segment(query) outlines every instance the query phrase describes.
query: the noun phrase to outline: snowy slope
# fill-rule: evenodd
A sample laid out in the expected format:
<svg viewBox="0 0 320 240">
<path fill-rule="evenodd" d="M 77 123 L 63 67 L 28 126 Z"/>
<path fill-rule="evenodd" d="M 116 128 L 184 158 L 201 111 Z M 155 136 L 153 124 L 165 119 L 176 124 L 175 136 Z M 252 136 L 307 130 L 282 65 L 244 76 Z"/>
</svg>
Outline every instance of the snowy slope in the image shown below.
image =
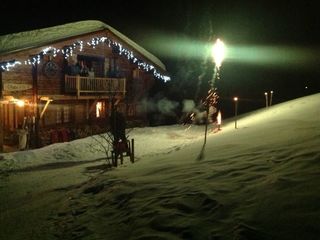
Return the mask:
<svg viewBox="0 0 320 240">
<path fill-rule="evenodd" d="M 201 161 L 195 161 L 202 143 L 198 141 L 188 147 L 167 155 L 163 155 L 111 173 L 108 177 L 104 176 L 86 185 L 77 193 L 101 184 L 105 187 L 94 195 L 92 204 L 87 204 L 88 195 L 84 194 L 77 202 L 88 207 L 86 211 L 77 223 L 83 221 L 82 225 L 93 231 L 92 236 L 106 235 L 111 239 L 279 239 L 317 239 L 320 235 L 320 200 L 319 188 L 320 178 L 320 93 L 313 96 L 299 99 L 278 105 L 245 117 L 239 121 L 239 129 L 234 131 L 232 124 L 224 128 L 220 133 L 210 136 L 207 145 L 205 159 Z M 107 231 L 99 232 L 96 226 L 101 221 L 113 227 Z M 120 182 L 116 186 L 110 179 L 116 179 Z M 128 231 L 120 231 L 120 226 Z M 115 186 L 117 191 L 110 191 Z M 95 216 L 88 220 L 88 215 Z"/>
<path fill-rule="evenodd" d="M 81 184 L 56 188 L 62 196 L 58 198 L 51 195 L 55 192 L 49 188 L 41 194 L 33 194 L 35 200 L 49 202 L 49 195 L 53 199 L 50 214 L 38 228 L 16 230 L 15 237 L 30 232 L 43 239 L 195 239 L 317 239 L 320 235 L 320 196 L 319 192 L 320 176 L 320 94 L 315 94 L 244 115 L 239 117 L 238 125 L 239 129 L 234 129 L 232 118 L 222 126 L 222 131 L 209 134 L 204 160 L 196 160 L 203 143 L 203 126 L 193 126 L 188 130 L 181 126 L 168 126 L 153 128 L 134 129 L 130 135 L 136 139 L 138 159 L 134 164 L 128 163 L 110 171 L 103 171 Z M 79 150 L 84 148 L 88 138 L 80 141 L 54 145 L 39 150 L 29 151 L 35 165 L 44 164 L 48 162 L 92 159 L 95 154 Z M 22 153 L 4 154 L 6 160 L 0 161 L 1 168 L 15 169 L 32 165 L 31 157 L 26 163 L 17 156 Z M 43 173 L 35 172 L 25 177 L 23 173 L 18 177 L 24 179 L 25 187 L 31 176 L 34 182 Z M 6 234 L 11 228 L 7 225 L 13 221 L 9 215 L 3 218 Z M 50 156 L 53 152 L 60 153 L 59 157 Z M 64 185 L 55 179 L 57 185 Z M 58 173 L 62 176 L 66 169 Z"/>
</svg>

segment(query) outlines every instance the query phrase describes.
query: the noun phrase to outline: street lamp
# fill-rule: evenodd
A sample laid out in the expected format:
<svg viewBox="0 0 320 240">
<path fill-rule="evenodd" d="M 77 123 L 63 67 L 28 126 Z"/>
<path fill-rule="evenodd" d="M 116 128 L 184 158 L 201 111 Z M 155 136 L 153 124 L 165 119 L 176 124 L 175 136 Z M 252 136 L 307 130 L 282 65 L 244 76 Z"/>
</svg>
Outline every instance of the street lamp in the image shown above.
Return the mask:
<svg viewBox="0 0 320 240">
<path fill-rule="evenodd" d="M 270 102 L 269 106 L 273 105 L 272 104 L 273 91 L 271 89 L 270 94 Z"/>
<path fill-rule="evenodd" d="M 266 92 L 264 93 L 265 95 L 266 109 L 268 106 L 268 93 Z"/>
<path fill-rule="evenodd" d="M 209 118 L 209 112 L 210 106 L 214 106 L 216 104 L 217 98 L 218 97 L 215 91 L 215 82 L 219 77 L 219 71 L 225 56 L 225 46 L 223 42 L 219 39 L 217 39 L 212 48 L 212 57 L 215 64 L 212 78 L 209 81 L 210 88 L 208 92 L 208 96 L 207 96 L 205 101 L 206 107 L 206 111 L 207 117 L 206 115 L 205 133 L 203 146 L 201 151 L 198 157 L 198 159 L 202 159 L 204 154 L 205 144 L 206 146 L 207 133 Z"/>
<path fill-rule="evenodd" d="M 219 39 L 218 38 L 213 46 L 212 50 L 212 54 L 216 68 L 220 68 L 225 56 L 225 46 L 223 42 Z"/>
<path fill-rule="evenodd" d="M 219 78 L 219 71 L 223 61 L 225 57 L 225 52 L 226 52 L 225 48 L 225 44 L 218 38 L 214 44 L 212 48 L 212 54 L 213 60 L 215 64 L 214 73 L 211 82 L 211 89 L 213 90 L 215 85 L 215 81 Z"/>
<path fill-rule="evenodd" d="M 237 119 L 238 105 L 238 97 L 234 97 L 233 99 L 235 104 L 235 129 L 237 129 Z"/>
</svg>

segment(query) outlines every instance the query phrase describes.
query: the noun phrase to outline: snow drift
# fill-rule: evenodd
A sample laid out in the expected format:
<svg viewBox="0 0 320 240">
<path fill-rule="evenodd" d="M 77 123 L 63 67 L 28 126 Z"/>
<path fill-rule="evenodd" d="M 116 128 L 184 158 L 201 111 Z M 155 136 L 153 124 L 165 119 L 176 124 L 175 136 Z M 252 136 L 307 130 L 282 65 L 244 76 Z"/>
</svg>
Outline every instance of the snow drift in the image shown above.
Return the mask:
<svg viewBox="0 0 320 240">
<path fill-rule="evenodd" d="M 320 182 L 320 124 L 320 94 L 315 94 L 240 116 L 238 122 L 238 129 L 234 129 L 232 119 L 223 124 L 222 131 L 209 134 L 204 159 L 200 161 L 196 160 L 203 143 L 203 126 L 192 126 L 189 131 L 181 126 L 171 126 L 152 128 L 134 129 L 131 135 L 136 138 L 139 161 L 133 164 L 128 163 L 114 170 L 101 172 L 85 182 L 59 189 L 66 197 L 59 198 L 52 208 L 51 215 L 46 218 L 46 231 L 33 229 L 38 235 L 60 239 L 232 239 L 318 239 L 320 235 L 320 199 L 318 191 Z M 80 142 L 71 143 L 53 146 L 39 150 L 31 151 L 36 162 L 45 162 L 46 153 L 52 148 L 60 149 L 60 161 L 74 159 L 67 153 Z M 0 162 L 2 168 L 9 165 L 11 169 L 17 169 L 22 162 L 13 154 L 5 155 L 5 160 Z"/>
</svg>

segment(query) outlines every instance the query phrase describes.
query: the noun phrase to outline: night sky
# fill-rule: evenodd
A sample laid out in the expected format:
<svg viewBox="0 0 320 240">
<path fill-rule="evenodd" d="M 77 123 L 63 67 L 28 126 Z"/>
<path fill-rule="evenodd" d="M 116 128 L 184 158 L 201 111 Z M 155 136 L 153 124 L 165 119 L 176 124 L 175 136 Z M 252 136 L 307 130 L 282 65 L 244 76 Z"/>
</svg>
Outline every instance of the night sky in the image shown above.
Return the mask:
<svg viewBox="0 0 320 240">
<path fill-rule="evenodd" d="M 184 1 L 180 0 L 162 1 L 48 1 L 26 1 L 20 2 L 1 0 L 1 35 L 47 27 L 83 20 L 100 20 L 115 28 L 154 54 L 162 60 L 175 81 L 180 81 L 181 76 L 174 78 L 181 64 L 181 56 L 168 55 L 154 40 L 159 36 L 163 36 L 164 45 L 171 45 L 176 41 L 182 38 L 197 41 L 206 41 L 208 34 L 223 39 L 229 46 L 244 46 L 275 47 L 280 50 L 286 48 L 299 49 L 308 56 L 301 61 L 283 60 L 281 64 L 273 64 L 256 61 L 251 62 L 241 61 L 241 59 L 226 59 L 221 69 L 221 78 L 217 84 L 224 107 L 230 110 L 232 106 L 232 97 L 237 95 L 240 99 L 238 111 L 243 112 L 264 106 L 264 92 L 274 90 L 274 104 L 320 91 L 319 76 L 320 50 L 319 46 L 320 36 L 319 31 L 320 15 L 315 1 L 253 1 Z M 296 54 L 290 58 L 299 58 Z M 202 59 L 198 59 L 200 65 Z"/>
</svg>

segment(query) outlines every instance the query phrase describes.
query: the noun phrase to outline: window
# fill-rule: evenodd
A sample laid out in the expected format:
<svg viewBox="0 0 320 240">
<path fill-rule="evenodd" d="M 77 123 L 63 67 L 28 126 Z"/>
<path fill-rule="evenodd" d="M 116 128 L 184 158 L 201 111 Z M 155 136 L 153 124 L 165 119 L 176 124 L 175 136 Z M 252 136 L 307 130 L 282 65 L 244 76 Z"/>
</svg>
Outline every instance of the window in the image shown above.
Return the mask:
<svg viewBox="0 0 320 240">
<path fill-rule="evenodd" d="M 99 101 L 96 103 L 96 118 L 100 118 L 105 117 L 105 102 Z"/>
<path fill-rule="evenodd" d="M 70 106 L 66 105 L 68 106 L 63 106 L 63 122 L 65 123 L 70 122 Z"/>
<path fill-rule="evenodd" d="M 118 77 L 119 73 L 118 72 L 118 68 L 116 58 L 109 58 L 109 68 L 108 77 L 114 78 L 112 77 Z"/>
<path fill-rule="evenodd" d="M 101 57 L 96 56 L 78 55 L 77 56 L 77 60 L 81 67 L 82 66 L 86 66 L 87 70 L 93 72 L 95 77 L 104 77 L 105 65 L 104 60 L 105 62 L 105 59 Z"/>
<path fill-rule="evenodd" d="M 61 105 L 59 106 L 58 104 L 56 114 L 56 124 L 59 124 L 66 123 L 70 122 L 70 115 L 71 107 L 68 105 Z"/>
<path fill-rule="evenodd" d="M 62 116 L 61 107 L 59 106 L 57 106 L 56 117 L 56 124 L 61 124 L 62 122 Z"/>
</svg>

